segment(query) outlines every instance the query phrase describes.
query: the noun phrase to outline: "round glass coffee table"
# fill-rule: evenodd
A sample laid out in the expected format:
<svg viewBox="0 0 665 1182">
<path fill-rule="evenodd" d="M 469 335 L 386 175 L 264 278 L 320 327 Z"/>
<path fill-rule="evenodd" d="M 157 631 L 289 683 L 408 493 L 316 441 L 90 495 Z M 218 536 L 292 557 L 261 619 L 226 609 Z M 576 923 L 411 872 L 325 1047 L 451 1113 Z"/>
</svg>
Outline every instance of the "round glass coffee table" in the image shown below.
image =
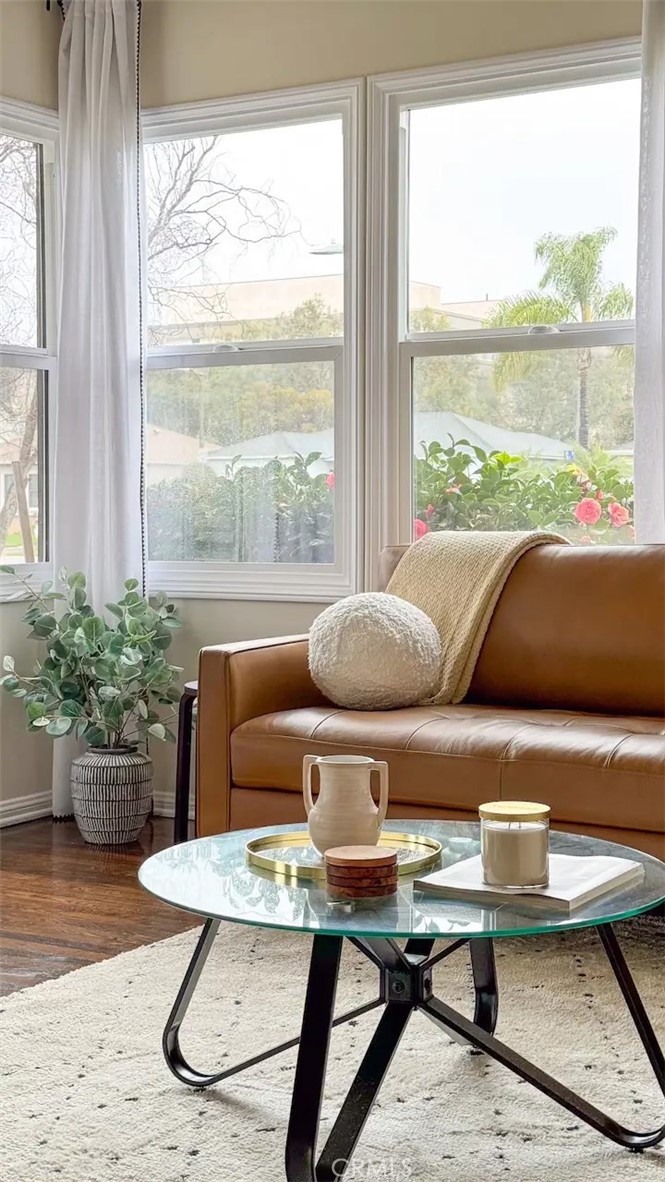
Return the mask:
<svg viewBox="0 0 665 1182">
<path fill-rule="evenodd" d="M 588 837 L 552 832 L 552 851 L 580 855 L 602 854 L 627 857 L 644 864 L 644 879 L 568 914 L 530 910 L 517 899 L 491 907 L 434 897 L 414 888 L 412 879 L 401 876 L 396 896 L 350 904 L 330 902 L 324 883 L 274 875 L 246 864 L 246 842 L 276 832 L 275 826 L 189 841 L 153 855 L 141 867 L 138 878 L 146 889 L 170 905 L 206 917 L 203 928 L 164 1031 L 162 1047 L 169 1067 L 180 1081 L 197 1088 L 208 1087 L 298 1044 L 299 1048 L 286 1146 L 287 1182 L 328 1182 L 343 1176 L 411 1014 L 418 1008 L 451 1037 L 484 1052 L 613 1141 L 634 1151 L 650 1147 L 665 1139 L 665 1125 L 647 1132 L 630 1131 L 493 1036 L 498 1014 L 498 992 L 493 945 L 495 939 L 595 927 L 659 1084 L 665 1095 L 665 1059 L 611 924 L 648 911 L 665 902 L 665 863 L 633 849 Z M 307 990 L 300 1036 L 226 1070 L 206 1074 L 188 1065 L 180 1049 L 179 1031 L 205 962 L 222 920 L 313 935 Z M 353 1083 L 317 1161 L 316 1146 L 331 1028 L 379 1006 L 384 1009 Z M 333 1015 L 343 939 L 349 940 L 379 971 L 379 991 L 376 999 L 343 1015 Z M 433 994 L 432 967 L 464 945 L 469 949 L 475 996 L 474 1019 L 465 1018 Z M 479 853 L 479 833 L 477 824 L 402 820 L 385 824 L 384 831 L 423 834 L 442 842 L 441 867 Z M 278 827 L 285 835 L 302 829 L 302 824 Z M 436 952 L 436 940 L 446 941 Z"/>
</svg>

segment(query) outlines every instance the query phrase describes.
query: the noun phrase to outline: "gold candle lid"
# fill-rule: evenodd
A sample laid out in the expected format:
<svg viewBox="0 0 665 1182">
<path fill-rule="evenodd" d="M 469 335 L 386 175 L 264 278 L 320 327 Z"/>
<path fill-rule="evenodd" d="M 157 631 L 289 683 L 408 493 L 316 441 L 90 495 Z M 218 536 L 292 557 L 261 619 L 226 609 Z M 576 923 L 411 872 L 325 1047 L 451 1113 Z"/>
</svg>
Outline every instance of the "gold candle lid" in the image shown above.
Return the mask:
<svg viewBox="0 0 665 1182">
<path fill-rule="evenodd" d="M 509 821 L 518 822 L 541 821 L 548 819 L 550 812 L 550 807 L 540 803 L 521 801 L 496 801 L 483 804 L 479 806 L 479 814 L 481 819 L 486 820 Z"/>
</svg>

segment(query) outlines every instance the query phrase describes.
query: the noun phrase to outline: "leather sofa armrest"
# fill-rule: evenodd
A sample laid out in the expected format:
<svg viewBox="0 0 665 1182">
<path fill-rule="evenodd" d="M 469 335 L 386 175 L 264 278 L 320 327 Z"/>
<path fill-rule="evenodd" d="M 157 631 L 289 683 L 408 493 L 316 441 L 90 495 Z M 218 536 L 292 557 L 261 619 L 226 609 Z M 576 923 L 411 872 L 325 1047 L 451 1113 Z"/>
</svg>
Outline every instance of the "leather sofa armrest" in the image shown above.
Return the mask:
<svg viewBox="0 0 665 1182">
<path fill-rule="evenodd" d="M 197 835 L 205 835 L 228 830 L 230 823 L 230 796 L 231 786 L 230 737 L 233 730 L 247 719 L 279 711 L 326 703 L 311 678 L 308 666 L 308 635 L 291 636 L 211 646 L 201 649 L 199 660 L 197 735 Z"/>
</svg>

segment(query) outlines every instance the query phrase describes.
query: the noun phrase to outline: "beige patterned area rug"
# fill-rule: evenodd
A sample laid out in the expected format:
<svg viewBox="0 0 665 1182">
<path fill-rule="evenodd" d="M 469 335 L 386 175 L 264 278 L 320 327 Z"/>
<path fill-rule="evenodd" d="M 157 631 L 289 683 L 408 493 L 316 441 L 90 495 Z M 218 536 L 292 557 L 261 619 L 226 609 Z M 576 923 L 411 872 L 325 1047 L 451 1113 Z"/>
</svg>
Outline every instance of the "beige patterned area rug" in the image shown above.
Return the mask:
<svg viewBox="0 0 665 1182">
<path fill-rule="evenodd" d="M 24 1182 L 280 1182 L 295 1058 L 293 1050 L 203 1093 L 180 1085 L 167 1070 L 160 1051 L 161 1031 L 193 947 L 196 933 L 185 933 L 11 996 L 0 1002 L 4 1178 Z M 613 1145 L 499 1066 L 450 1041 L 419 1013 L 412 1019 L 347 1175 L 348 1179 L 433 1182 L 593 1182 L 665 1180 L 665 1148 L 634 1155 Z M 564 936 L 497 941 L 501 999 L 498 1035 L 633 1128 L 653 1128 L 665 1120 L 664 1105 L 595 934 L 580 932 Z M 183 1031 L 183 1048 L 195 1066 L 208 1071 L 289 1037 L 299 1026 L 309 948 L 308 937 L 226 925 L 221 928 Z M 619 936 L 661 1041 L 665 1041 L 664 939 L 662 921 L 652 918 L 619 925 Z M 377 1011 L 333 1032 L 322 1134 L 328 1130 L 377 1020 Z M 459 950 L 437 968 L 436 993 L 468 1013 L 471 989 L 466 950 Z M 351 948 L 342 965 L 339 1004 L 347 1009 L 374 995 L 375 970 Z"/>
</svg>

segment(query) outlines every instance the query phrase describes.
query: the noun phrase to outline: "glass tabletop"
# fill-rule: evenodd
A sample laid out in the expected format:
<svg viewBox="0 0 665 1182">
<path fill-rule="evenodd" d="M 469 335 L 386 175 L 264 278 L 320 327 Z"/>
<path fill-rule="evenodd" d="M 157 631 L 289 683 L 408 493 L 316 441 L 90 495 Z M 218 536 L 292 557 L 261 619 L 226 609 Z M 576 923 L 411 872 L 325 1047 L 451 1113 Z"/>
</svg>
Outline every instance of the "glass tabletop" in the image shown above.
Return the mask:
<svg viewBox="0 0 665 1182">
<path fill-rule="evenodd" d="M 342 936 L 449 938 L 524 935 L 581 928 L 619 920 L 647 911 L 665 900 L 665 863 L 638 850 L 589 837 L 551 831 L 550 847 L 553 852 L 579 855 L 605 855 L 626 857 L 643 863 L 645 878 L 569 913 L 534 910 L 517 898 L 491 906 L 434 897 L 413 887 L 413 877 L 401 876 L 395 896 L 352 903 L 331 902 L 322 881 L 286 882 L 246 864 L 246 842 L 265 835 L 301 831 L 303 824 L 238 831 L 186 842 L 151 856 L 140 868 L 139 880 L 145 889 L 172 906 L 207 917 L 263 927 Z M 423 834 L 442 842 L 441 860 L 433 869 L 447 866 L 480 853 L 479 824 L 470 822 L 400 820 L 385 823 L 382 831 Z"/>
</svg>

